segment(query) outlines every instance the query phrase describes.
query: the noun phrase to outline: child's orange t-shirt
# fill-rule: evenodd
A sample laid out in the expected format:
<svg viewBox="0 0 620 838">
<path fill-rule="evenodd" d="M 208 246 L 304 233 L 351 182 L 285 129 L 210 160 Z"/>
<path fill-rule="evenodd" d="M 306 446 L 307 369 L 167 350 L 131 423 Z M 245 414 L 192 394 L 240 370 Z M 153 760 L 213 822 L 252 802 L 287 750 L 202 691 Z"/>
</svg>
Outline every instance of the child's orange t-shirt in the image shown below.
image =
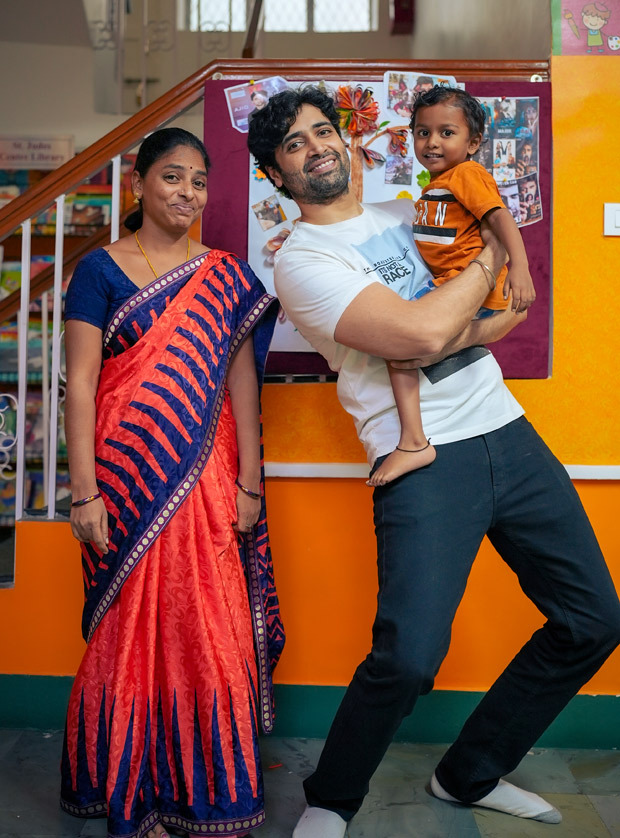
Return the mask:
<svg viewBox="0 0 620 838">
<path fill-rule="evenodd" d="M 474 161 L 467 161 L 434 176 L 416 203 L 416 216 L 413 223 L 413 234 L 419 251 L 433 274 L 435 284 L 439 285 L 462 272 L 472 260 L 478 256 L 484 246 L 480 233 L 480 223 L 485 214 L 493 209 L 504 207 L 494 179 L 483 166 Z M 483 303 L 483 307 L 502 311 L 509 303 L 503 297 L 503 284 L 508 270 L 504 266 L 497 279 L 496 289 L 490 293 Z"/>
</svg>

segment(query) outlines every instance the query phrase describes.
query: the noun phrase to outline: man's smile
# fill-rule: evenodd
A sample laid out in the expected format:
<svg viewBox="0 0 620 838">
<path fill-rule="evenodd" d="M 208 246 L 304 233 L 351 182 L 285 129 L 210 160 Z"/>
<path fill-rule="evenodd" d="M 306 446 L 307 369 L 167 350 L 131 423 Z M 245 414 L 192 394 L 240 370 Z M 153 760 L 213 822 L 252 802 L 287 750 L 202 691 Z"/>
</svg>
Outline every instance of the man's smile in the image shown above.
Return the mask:
<svg viewBox="0 0 620 838">
<path fill-rule="evenodd" d="M 330 152 L 317 160 L 312 161 L 305 166 L 306 173 L 317 173 L 319 174 L 330 171 L 337 165 L 340 159 L 338 155 L 332 152 Z"/>
</svg>

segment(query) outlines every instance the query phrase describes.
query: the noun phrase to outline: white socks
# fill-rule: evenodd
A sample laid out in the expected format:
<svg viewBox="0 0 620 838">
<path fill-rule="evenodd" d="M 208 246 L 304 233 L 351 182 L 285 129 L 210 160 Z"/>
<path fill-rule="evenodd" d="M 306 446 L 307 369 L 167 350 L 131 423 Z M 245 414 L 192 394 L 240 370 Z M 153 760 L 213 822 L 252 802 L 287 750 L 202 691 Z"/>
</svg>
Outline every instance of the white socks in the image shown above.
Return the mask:
<svg viewBox="0 0 620 838">
<path fill-rule="evenodd" d="M 541 822 L 551 824 L 561 823 L 562 818 L 561 813 L 538 795 L 531 793 L 500 779 L 498 785 L 489 794 L 470 805 L 488 808 L 519 817 L 532 819 Z M 449 802 L 462 803 L 444 790 L 433 773 L 430 784 L 433 795 L 438 798 Z"/>
<path fill-rule="evenodd" d="M 515 816 L 530 819 L 549 824 L 561 823 L 562 817 L 560 812 L 538 795 L 531 793 L 500 779 L 495 789 L 487 795 L 471 805 L 487 808 Z M 317 807 L 307 806 L 294 829 L 292 838 L 344 838 L 347 830 L 347 822 L 335 812 Z M 433 773 L 430 784 L 433 795 L 441 800 L 457 803 L 462 803 L 444 790 Z"/>
<path fill-rule="evenodd" d="M 347 822 L 336 813 L 322 808 L 307 806 L 304 812 L 298 822 L 293 834 L 292 838 L 344 838 L 347 827 Z"/>
</svg>

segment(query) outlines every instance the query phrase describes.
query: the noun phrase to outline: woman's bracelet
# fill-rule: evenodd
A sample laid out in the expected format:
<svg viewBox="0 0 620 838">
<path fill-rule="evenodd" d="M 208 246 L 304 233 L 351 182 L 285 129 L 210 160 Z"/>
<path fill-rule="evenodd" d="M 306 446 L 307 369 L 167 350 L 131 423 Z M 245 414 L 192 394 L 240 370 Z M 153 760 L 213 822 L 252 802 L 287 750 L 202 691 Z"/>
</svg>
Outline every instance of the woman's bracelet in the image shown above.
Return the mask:
<svg viewBox="0 0 620 838">
<path fill-rule="evenodd" d="M 482 267 L 488 282 L 490 291 L 495 290 L 496 286 L 496 278 L 490 268 L 479 259 L 475 258 L 470 261 L 479 265 Z"/>
<path fill-rule="evenodd" d="M 237 478 L 235 481 L 236 485 L 240 490 L 251 498 L 255 500 L 260 499 L 261 495 L 260 494 L 252 491 L 246 487 L 241 484 Z"/>
<path fill-rule="evenodd" d="M 80 499 L 76 501 L 71 504 L 72 507 L 80 507 L 102 497 L 100 493 L 97 493 L 90 496 Z"/>
</svg>

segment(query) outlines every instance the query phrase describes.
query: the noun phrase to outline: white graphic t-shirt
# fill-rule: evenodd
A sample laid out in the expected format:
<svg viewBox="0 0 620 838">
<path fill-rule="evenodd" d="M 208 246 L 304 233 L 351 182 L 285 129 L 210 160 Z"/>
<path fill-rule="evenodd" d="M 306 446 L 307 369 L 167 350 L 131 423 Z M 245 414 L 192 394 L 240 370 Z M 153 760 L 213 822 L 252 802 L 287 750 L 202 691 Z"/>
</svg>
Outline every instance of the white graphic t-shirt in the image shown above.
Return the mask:
<svg viewBox="0 0 620 838">
<path fill-rule="evenodd" d="M 414 207 L 410 200 L 397 200 L 378 204 L 363 205 L 362 215 L 330 225 L 314 225 L 300 221 L 275 257 L 275 290 L 287 315 L 309 343 L 325 357 L 331 369 L 338 372 L 338 395 L 342 405 L 352 416 L 371 465 L 377 457 L 391 452 L 398 442 L 400 426 L 385 361 L 335 342 L 334 333 L 342 313 L 361 291 L 373 282 L 381 282 L 404 298 L 412 299 L 418 291 L 429 283 L 430 275 L 416 248 L 411 231 Z M 489 350 L 484 347 L 471 347 L 419 372 L 421 409 L 425 433 L 437 445 L 465 439 L 500 428 L 522 414 L 523 410 L 504 384 L 500 368 Z"/>
</svg>

